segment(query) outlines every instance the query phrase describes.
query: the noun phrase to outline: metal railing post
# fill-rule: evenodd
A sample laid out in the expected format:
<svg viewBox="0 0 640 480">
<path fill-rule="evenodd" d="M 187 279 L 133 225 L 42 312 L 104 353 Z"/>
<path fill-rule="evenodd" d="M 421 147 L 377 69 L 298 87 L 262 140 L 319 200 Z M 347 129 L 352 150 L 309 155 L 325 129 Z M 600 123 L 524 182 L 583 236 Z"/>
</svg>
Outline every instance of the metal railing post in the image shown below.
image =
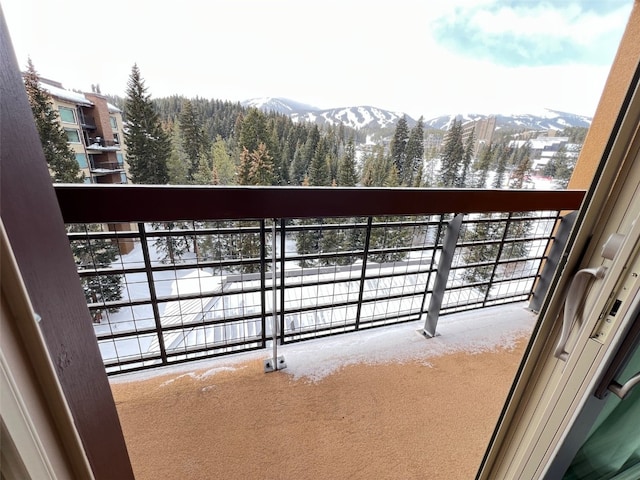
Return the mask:
<svg viewBox="0 0 640 480">
<path fill-rule="evenodd" d="M 163 365 L 168 363 L 167 358 L 166 349 L 162 332 L 162 326 L 158 306 L 157 296 L 148 247 L 146 232 L 144 223 L 140 222 L 138 225 L 145 268 L 146 275 L 150 296 L 151 303 L 155 324 L 162 363 Z"/>
<path fill-rule="evenodd" d="M 539 312 L 545 297 L 551 285 L 555 272 L 559 268 L 563 268 L 567 255 L 564 251 L 570 234 L 573 228 L 578 212 L 579 211 L 573 211 L 561 218 L 554 235 L 552 231 L 549 241 L 551 245 L 547 244 L 547 249 L 548 253 L 545 261 L 541 261 L 538 272 L 539 280 L 532 285 L 531 299 L 528 308 L 534 312 Z"/>
<path fill-rule="evenodd" d="M 285 268 L 286 230 L 285 219 L 281 219 L 280 222 L 280 294 L 280 337 L 281 344 L 285 344 L 285 277 Z"/>
<path fill-rule="evenodd" d="M 439 261 L 433 291 L 430 302 L 424 327 L 421 333 L 425 336 L 431 338 L 436 335 L 436 329 L 440 311 L 442 304 L 450 270 L 459 236 L 462 222 L 464 214 L 457 214 L 448 224 L 445 235 L 442 252 Z"/>
<path fill-rule="evenodd" d="M 276 267 L 277 263 L 276 240 L 276 228 L 277 220 L 274 217 L 272 227 L 272 311 L 272 358 L 265 360 L 264 365 L 265 372 L 271 372 L 280 369 L 286 368 L 286 364 L 283 356 L 278 357 L 277 349 L 278 339 L 278 328 L 277 305 L 277 274 Z"/>
<path fill-rule="evenodd" d="M 360 321 L 363 297 L 367 264 L 367 260 L 372 226 L 372 217 L 368 217 L 366 230 L 365 239 L 363 250 L 363 257 L 361 273 L 360 280 L 359 293 L 356 314 L 355 329 L 358 330 Z"/>
<path fill-rule="evenodd" d="M 422 300 L 420 310 L 420 317 L 425 313 L 425 306 L 427 298 L 429 291 L 429 287 L 434 266 L 435 262 L 435 257 L 437 249 L 438 241 L 440 237 L 442 230 L 444 215 L 440 215 L 436 232 L 429 268 L 425 285 L 425 289 Z M 430 227 L 427 225 L 427 229 Z"/>
</svg>

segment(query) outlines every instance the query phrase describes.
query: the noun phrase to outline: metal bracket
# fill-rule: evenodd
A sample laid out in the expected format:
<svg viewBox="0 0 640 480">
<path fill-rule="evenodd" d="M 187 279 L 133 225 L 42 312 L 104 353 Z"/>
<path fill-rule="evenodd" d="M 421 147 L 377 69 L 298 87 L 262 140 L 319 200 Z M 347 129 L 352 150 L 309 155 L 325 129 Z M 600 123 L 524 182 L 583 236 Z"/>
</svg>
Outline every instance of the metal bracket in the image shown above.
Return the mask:
<svg viewBox="0 0 640 480">
<path fill-rule="evenodd" d="M 275 365 L 272 358 L 264 360 L 264 372 L 267 373 L 283 369 L 287 367 L 284 356 L 278 356 Z"/>
</svg>

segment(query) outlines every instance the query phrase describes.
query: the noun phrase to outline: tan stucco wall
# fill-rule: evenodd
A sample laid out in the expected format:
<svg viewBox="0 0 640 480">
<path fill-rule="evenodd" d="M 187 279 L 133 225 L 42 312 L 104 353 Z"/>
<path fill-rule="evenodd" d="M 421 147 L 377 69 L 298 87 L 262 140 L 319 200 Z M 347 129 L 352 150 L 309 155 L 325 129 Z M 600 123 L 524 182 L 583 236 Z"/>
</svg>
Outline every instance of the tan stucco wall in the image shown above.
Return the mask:
<svg viewBox="0 0 640 480">
<path fill-rule="evenodd" d="M 602 158 L 607 143 L 612 132 L 613 126 L 620 111 L 622 103 L 640 59 L 640 0 L 634 0 L 631 13 L 608 77 L 591 125 L 568 187 L 570 189 L 588 189 L 591 184 L 595 171 Z"/>
</svg>

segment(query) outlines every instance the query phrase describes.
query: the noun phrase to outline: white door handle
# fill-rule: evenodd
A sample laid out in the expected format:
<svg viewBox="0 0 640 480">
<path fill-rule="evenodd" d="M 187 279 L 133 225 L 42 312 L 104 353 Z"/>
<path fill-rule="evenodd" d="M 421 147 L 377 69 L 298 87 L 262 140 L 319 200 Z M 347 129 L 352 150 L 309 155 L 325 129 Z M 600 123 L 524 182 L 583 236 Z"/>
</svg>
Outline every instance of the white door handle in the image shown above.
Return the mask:
<svg viewBox="0 0 640 480">
<path fill-rule="evenodd" d="M 571 331 L 577 320 L 578 309 L 580 308 L 583 302 L 585 293 L 591 279 L 602 279 L 606 272 L 607 268 L 603 266 L 598 267 L 580 269 L 574 276 L 571 282 L 565 301 L 562 330 L 561 337 L 555 349 L 554 356 L 561 360 L 566 361 L 569 354 L 566 350 L 566 345 Z"/>
</svg>

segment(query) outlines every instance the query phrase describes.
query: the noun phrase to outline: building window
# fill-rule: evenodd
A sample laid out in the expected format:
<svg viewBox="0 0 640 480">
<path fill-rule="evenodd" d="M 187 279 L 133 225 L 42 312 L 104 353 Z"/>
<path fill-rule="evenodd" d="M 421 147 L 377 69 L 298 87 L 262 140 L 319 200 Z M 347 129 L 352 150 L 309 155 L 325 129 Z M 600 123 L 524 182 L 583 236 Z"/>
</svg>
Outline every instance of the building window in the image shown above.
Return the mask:
<svg viewBox="0 0 640 480">
<path fill-rule="evenodd" d="M 119 166 L 123 166 L 124 160 L 123 154 L 119 152 L 116 153 L 117 161 Z"/>
<path fill-rule="evenodd" d="M 76 153 L 76 160 L 80 168 L 88 168 L 87 158 L 85 154 L 83 153 Z"/>
<path fill-rule="evenodd" d="M 127 182 L 127 178 L 125 173 L 122 173 L 120 174 L 121 178 L 121 182 L 122 184 L 126 184 Z"/>
<path fill-rule="evenodd" d="M 84 183 L 86 184 L 90 184 L 92 183 L 91 178 L 92 177 L 88 177 L 86 175 L 83 180 Z"/>
<path fill-rule="evenodd" d="M 117 130 L 118 126 L 117 125 L 117 121 L 116 117 L 112 116 L 109 117 L 110 121 L 110 124 L 113 130 Z"/>
<path fill-rule="evenodd" d="M 59 113 L 61 121 L 67 123 L 77 123 L 76 119 L 75 110 L 71 108 L 67 107 L 59 106 Z"/>
<path fill-rule="evenodd" d="M 80 139 L 79 135 L 78 130 L 74 129 L 70 129 L 64 128 L 66 135 L 67 133 L 67 138 L 69 143 L 80 143 Z"/>
<path fill-rule="evenodd" d="M 114 144 L 117 145 L 121 144 L 120 143 L 119 139 L 119 135 L 117 133 L 113 133 L 114 140 Z"/>
</svg>

